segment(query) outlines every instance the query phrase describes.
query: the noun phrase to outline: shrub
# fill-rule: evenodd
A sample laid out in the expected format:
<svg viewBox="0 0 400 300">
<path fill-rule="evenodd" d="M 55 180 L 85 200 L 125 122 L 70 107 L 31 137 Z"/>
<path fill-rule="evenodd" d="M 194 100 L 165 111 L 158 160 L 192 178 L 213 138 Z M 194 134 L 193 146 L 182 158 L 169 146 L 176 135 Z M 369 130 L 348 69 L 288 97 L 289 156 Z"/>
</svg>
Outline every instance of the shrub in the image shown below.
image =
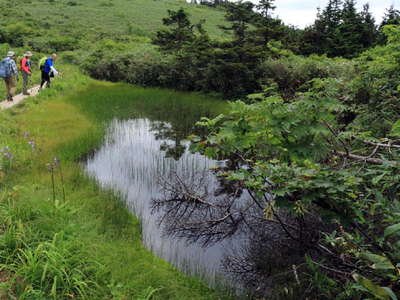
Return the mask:
<svg viewBox="0 0 400 300">
<path fill-rule="evenodd" d="M 77 6 L 80 4 L 78 2 L 74 1 L 69 1 L 65 4 L 68 6 Z"/>
<path fill-rule="evenodd" d="M 315 78 L 326 78 L 330 77 L 337 78 L 341 77 L 347 73 L 352 73 L 353 67 L 353 62 L 342 59 L 329 59 L 323 56 L 317 56 L 303 57 L 291 55 L 289 56 L 276 59 L 269 59 L 265 61 L 262 67 L 264 72 L 264 78 L 265 82 L 277 84 L 279 92 L 286 98 L 292 98 L 296 92 L 301 91 L 304 84 Z"/>
<path fill-rule="evenodd" d="M 65 51 L 62 55 L 61 57 L 63 61 L 64 62 L 69 64 L 73 64 L 78 65 L 81 63 L 81 60 L 78 53 L 71 51 Z"/>
<path fill-rule="evenodd" d="M 4 29 L 0 30 L 0 38 L 2 38 L 4 42 L 6 42 L 14 46 L 20 47 L 24 45 L 24 42 L 27 37 L 30 37 L 35 34 L 35 30 L 30 26 L 27 25 L 23 23 L 17 23 L 13 24 L 9 24 L 4 27 Z"/>
<path fill-rule="evenodd" d="M 84 69 L 93 77 L 99 79 L 103 79 L 113 81 L 123 81 L 134 84 L 139 84 L 145 86 L 168 86 L 167 82 L 171 76 L 167 75 L 170 71 L 169 66 L 170 66 L 168 58 L 161 56 L 159 52 L 149 45 L 139 43 L 133 49 L 127 50 L 125 44 L 116 42 L 111 40 L 104 40 L 88 57 L 83 64 Z"/>
<path fill-rule="evenodd" d="M 114 3 L 110 1 L 103 1 L 99 3 L 99 6 L 104 7 L 110 7 L 114 6 Z"/>
<path fill-rule="evenodd" d="M 37 51 L 49 53 L 54 52 L 69 51 L 77 49 L 79 46 L 79 42 L 77 39 L 70 37 L 39 37 L 28 40 L 27 44 L 32 50 Z"/>
</svg>

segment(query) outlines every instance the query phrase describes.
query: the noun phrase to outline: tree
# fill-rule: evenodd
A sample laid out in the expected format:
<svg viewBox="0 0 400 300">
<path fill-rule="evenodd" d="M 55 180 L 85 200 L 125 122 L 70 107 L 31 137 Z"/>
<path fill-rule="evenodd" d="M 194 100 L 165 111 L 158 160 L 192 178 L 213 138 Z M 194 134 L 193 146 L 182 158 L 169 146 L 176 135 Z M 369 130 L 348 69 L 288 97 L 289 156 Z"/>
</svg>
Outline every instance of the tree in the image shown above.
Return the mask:
<svg viewBox="0 0 400 300">
<path fill-rule="evenodd" d="M 276 0 L 260 0 L 256 7 L 260 14 L 265 18 L 271 18 L 271 12 L 276 8 L 274 5 L 274 1 Z"/>
<path fill-rule="evenodd" d="M 325 9 L 319 11 L 314 25 L 309 27 L 304 30 L 303 40 L 300 47 L 301 53 L 306 54 L 316 53 L 319 54 L 326 54 L 331 57 L 340 56 L 351 58 L 357 56 L 363 51 L 376 44 L 378 37 L 374 19 L 369 9 L 369 4 L 365 5 L 362 11 L 358 12 L 356 8 L 356 0 L 346 0 L 343 2 L 340 0 L 330 0 Z"/>
<path fill-rule="evenodd" d="M 239 44 L 243 44 L 247 37 L 248 30 L 250 26 L 253 22 L 255 17 L 254 8 L 254 4 L 250 2 L 242 2 L 234 3 L 228 2 L 225 7 L 226 11 L 225 19 L 230 23 L 230 26 L 219 26 L 224 30 L 233 32 L 235 39 L 235 43 Z"/>
<path fill-rule="evenodd" d="M 317 17 L 313 26 L 309 28 L 305 31 L 305 37 L 304 44 L 306 44 L 307 52 L 321 54 L 325 53 L 331 56 L 334 56 L 333 50 L 338 43 L 337 36 L 337 28 L 341 21 L 341 10 L 342 0 L 329 0 L 329 1 L 325 9 L 322 10 L 318 9 Z"/>
<path fill-rule="evenodd" d="M 170 27 L 169 31 L 166 29 L 158 31 L 155 38 L 153 39 L 153 43 L 159 46 L 162 50 L 167 51 L 171 51 L 180 50 L 186 44 L 193 42 L 195 38 L 194 27 L 189 20 L 188 15 L 182 7 L 178 11 L 174 11 L 168 10 L 169 17 L 163 19 L 163 24 Z"/>
<path fill-rule="evenodd" d="M 338 44 L 336 46 L 334 51 L 332 52 L 333 56 L 353 57 L 359 53 L 363 50 L 362 43 L 363 22 L 361 16 L 357 11 L 356 6 L 356 0 L 346 0 L 343 6 L 341 13 L 341 22 L 337 26 L 337 30 L 336 35 Z"/>
<path fill-rule="evenodd" d="M 259 46 L 263 46 L 264 50 L 267 48 L 269 42 L 273 40 L 283 40 L 286 36 L 287 31 L 285 31 L 285 27 L 280 19 L 272 17 L 272 11 L 276 8 L 273 4 L 274 0 L 261 0 L 257 6 L 256 5 L 257 11 L 254 18 L 253 25 L 255 28 L 253 36 L 254 43 Z"/>
<path fill-rule="evenodd" d="M 316 29 L 325 35 L 327 39 L 332 38 L 335 31 L 341 20 L 341 16 L 342 12 L 341 13 L 342 0 L 330 0 L 327 5 L 327 6 L 323 11 L 318 13 L 316 23 L 315 21 Z"/>
<path fill-rule="evenodd" d="M 387 25 L 400 25 L 400 11 L 394 8 L 393 4 L 390 8 L 388 8 L 382 21 L 380 25 L 380 29 Z"/>
<path fill-rule="evenodd" d="M 377 28 L 375 24 L 375 19 L 370 11 L 370 7 L 369 4 L 365 4 L 363 8 L 363 10 L 361 14 L 363 25 L 361 40 L 363 44 L 363 48 L 365 49 L 370 48 L 370 47 L 375 45 L 378 41 L 378 33 Z"/>
<path fill-rule="evenodd" d="M 394 8 L 394 6 L 393 5 L 388 8 L 382 21 L 379 27 L 379 31 L 378 42 L 380 44 L 385 44 L 387 41 L 386 35 L 384 34 L 383 29 L 386 25 L 400 25 L 400 11 Z"/>
</svg>

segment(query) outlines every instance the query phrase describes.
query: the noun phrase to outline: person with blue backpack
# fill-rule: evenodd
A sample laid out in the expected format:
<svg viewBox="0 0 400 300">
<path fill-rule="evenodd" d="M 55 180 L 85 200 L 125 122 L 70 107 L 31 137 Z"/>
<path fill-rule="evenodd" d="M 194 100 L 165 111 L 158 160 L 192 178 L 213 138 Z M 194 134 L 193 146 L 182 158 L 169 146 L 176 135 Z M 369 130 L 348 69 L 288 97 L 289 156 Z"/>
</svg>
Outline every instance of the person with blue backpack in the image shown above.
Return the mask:
<svg viewBox="0 0 400 300">
<path fill-rule="evenodd" d="M 42 78 L 40 88 L 41 90 L 46 82 L 46 87 L 50 87 L 51 82 L 50 78 L 58 75 L 58 71 L 54 68 L 54 64 L 57 59 L 57 55 L 55 54 L 51 54 L 53 55 L 45 59 L 42 59 L 40 63 L 39 63 L 41 71 Z"/>
<path fill-rule="evenodd" d="M 15 61 L 16 57 L 15 52 L 11 51 L 7 52 L 7 57 L 3 59 L 0 63 L 0 78 L 3 78 L 5 82 L 7 95 L 7 100 L 9 101 L 13 101 L 13 97 L 15 93 L 16 89 L 16 83 L 18 80 L 18 69 Z"/>
</svg>

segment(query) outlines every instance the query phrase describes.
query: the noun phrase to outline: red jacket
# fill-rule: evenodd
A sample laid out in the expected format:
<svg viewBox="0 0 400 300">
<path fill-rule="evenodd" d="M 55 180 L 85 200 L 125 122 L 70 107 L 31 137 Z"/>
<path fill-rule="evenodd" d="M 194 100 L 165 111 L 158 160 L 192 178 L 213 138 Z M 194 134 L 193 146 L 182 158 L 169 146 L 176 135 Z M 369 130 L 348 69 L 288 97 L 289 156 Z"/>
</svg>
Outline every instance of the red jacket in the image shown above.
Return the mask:
<svg viewBox="0 0 400 300">
<path fill-rule="evenodd" d="M 26 73 L 31 73 L 30 63 L 30 59 L 29 61 L 25 56 L 21 61 L 21 70 Z"/>
</svg>

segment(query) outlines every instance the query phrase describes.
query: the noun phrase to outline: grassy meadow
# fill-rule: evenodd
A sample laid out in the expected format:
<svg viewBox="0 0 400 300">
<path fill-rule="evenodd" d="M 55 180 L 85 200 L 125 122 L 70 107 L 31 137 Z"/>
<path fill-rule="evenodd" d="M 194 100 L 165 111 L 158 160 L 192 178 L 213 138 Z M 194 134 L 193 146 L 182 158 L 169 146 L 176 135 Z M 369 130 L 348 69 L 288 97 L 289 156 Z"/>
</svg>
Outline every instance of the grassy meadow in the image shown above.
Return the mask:
<svg viewBox="0 0 400 300">
<path fill-rule="evenodd" d="M 188 107 L 188 113 L 193 110 L 213 116 L 225 109 L 224 102 L 203 96 L 156 89 L 144 89 L 126 85 L 94 81 L 76 71 L 76 68 L 64 66 L 65 75 L 57 80 L 52 88 L 10 110 L 0 112 L 0 149 L 12 155 L 8 157 L 2 153 L 0 161 L 0 264 L 0 299 L 122 299 L 229 299 L 220 293 L 209 289 L 197 279 L 186 277 L 166 262 L 154 256 L 141 245 L 140 222 L 130 214 L 120 200 L 112 192 L 100 190 L 95 183 L 84 175 L 78 160 L 101 143 L 107 121 L 114 117 L 126 118 L 139 114 L 157 118 L 157 107 Z M 164 118 L 171 118 L 172 113 Z"/>
<path fill-rule="evenodd" d="M 94 49 L 97 44 L 105 39 L 123 43 L 125 45 L 148 44 L 151 38 L 162 26 L 162 19 L 167 16 L 167 10 L 175 10 L 181 7 L 188 11 L 194 23 L 203 19 L 207 20 L 205 26 L 211 37 L 222 38 L 225 34 L 217 25 L 224 25 L 224 11 L 199 5 L 192 5 L 180 0 L 58 0 L 43 1 L 39 0 L 18 0 L 12 1 L 0 0 L 0 40 L 35 51 L 49 52 L 58 51 L 79 50 L 83 54 Z"/>
</svg>

